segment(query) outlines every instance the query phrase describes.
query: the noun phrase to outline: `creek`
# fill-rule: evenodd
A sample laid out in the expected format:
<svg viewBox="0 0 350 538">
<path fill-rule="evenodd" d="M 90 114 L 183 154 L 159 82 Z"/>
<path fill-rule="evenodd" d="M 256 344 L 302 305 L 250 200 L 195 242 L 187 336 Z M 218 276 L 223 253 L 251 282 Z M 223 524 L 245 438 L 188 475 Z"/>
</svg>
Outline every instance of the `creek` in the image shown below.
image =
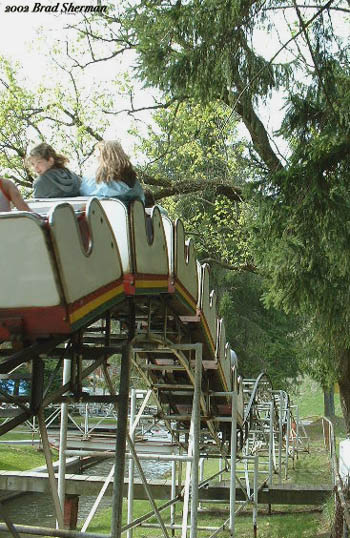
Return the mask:
<svg viewBox="0 0 350 538">
<path fill-rule="evenodd" d="M 12 523 L 45 527 L 54 527 L 55 523 L 53 504 L 50 495 L 38 493 L 22 495 L 3 504 L 5 510 Z M 171 462 L 161 462 L 154 460 L 142 460 L 142 467 L 147 479 L 151 479 L 160 478 L 171 469 Z M 85 496 L 81 495 L 79 501 L 78 528 L 82 525 L 89 513 L 96 499 L 96 496 Z M 85 474 L 99 476 L 107 476 L 113 464 L 112 458 L 99 463 L 83 472 Z M 97 513 L 111 505 L 111 497 L 104 497 L 101 501 Z M 1 533 L 3 536 L 10 537 L 10 533 Z M 138 477 L 137 469 L 135 469 L 135 476 Z M 128 463 L 125 468 L 128 470 Z"/>
</svg>

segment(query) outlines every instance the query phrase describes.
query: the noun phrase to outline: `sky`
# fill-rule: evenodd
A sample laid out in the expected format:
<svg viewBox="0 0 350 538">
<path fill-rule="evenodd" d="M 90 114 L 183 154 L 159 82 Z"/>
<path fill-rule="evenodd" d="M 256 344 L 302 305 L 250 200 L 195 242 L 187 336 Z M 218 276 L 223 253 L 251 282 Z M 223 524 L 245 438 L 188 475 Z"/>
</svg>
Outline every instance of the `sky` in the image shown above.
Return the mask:
<svg viewBox="0 0 350 538">
<path fill-rule="evenodd" d="M 44 28 L 46 33 L 56 33 L 61 37 L 64 33 L 64 26 L 77 21 L 80 15 L 71 15 L 48 13 L 32 13 L 36 0 L 0 0 L 0 51 L 6 56 L 20 61 L 23 66 L 26 76 L 35 84 L 47 75 L 48 70 L 44 51 L 33 50 L 29 42 L 35 38 L 40 27 Z M 127 152 L 132 152 L 134 142 L 127 133 L 130 123 L 130 119 L 126 115 L 121 122 L 118 117 L 118 124 L 111 134 L 107 133 L 107 137 L 115 138 L 114 132 L 118 131 L 118 138 L 123 140 L 123 144 Z M 268 110 L 261 111 L 264 119 L 270 127 L 271 131 L 278 127 L 280 115 L 278 111 L 282 104 L 281 100 L 276 95 L 274 104 L 275 112 L 271 118 Z M 257 42 L 262 42 L 265 57 L 271 56 L 275 53 L 277 45 L 273 39 L 266 40 L 266 36 L 257 34 Z M 153 100 L 150 92 L 138 90 L 139 105 L 153 104 Z M 96 5 L 96 0 L 71 0 L 76 5 Z M 102 63 L 96 66 L 94 70 L 90 70 L 91 76 L 98 76 L 98 71 L 106 67 Z M 19 6 L 28 6 L 29 11 L 20 13 L 6 10 L 20 9 Z M 56 6 L 57 2 L 53 0 L 43 0 L 42 5 Z M 142 119 L 146 124 L 151 122 L 150 114 L 143 114 Z M 241 134 L 246 137 L 247 132 L 242 123 Z M 62 9 L 64 2 L 59 2 L 58 9 Z M 127 66 L 120 65 L 120 69 L 124 70 Z"/>
<path fill-rule="evenodd" d="M 77 22 L 80 18 L 80 14 L 69 14 L 48 12 L 36 13 L 32 12 L 34 5 L 39 2 L 32 0 L 0 0 L 0 53 L 7 58 L 19 62 L 27 79 L 33 88 L 50 73 L 46 51 L 30 43 L 38 37 L 38 32 L 43 29 L 46 35 L 52 35 L 62 39 L 65 34 L 64 26 Z M 126 115 L 116 117 L 115 125 L 105 134 L 105 138 L 118 138 L 123 144 L 124 149 L 132 157 L 135 141 L 128 133 L 132 119 Z M 98 84 L 102 78 L 106 79 L 106 64 L 102 62 L 89 68 L 88 74 L 91 84 Z M 40 5 L 52 7 L 58 5 L 59 11 L 64 4 L 83 5 L 89 5 L 96 6 L 97 0 L 71 0 L 67 2 L 57 2 L 53 0 L 45 0 Z M 153 105 L 152 92 L 139 89 L 137 93 L 137 106 Z M 114 63 L 114 70 L 124 71 L 128 68 L 125 59 L 118 64 L 119 60 Z M 142 113 L 141 118 L 146 125 L 152 121 L 149 113 Z M 128 107 L 129 102 L 125 101 L 121 108 Z M 17 9 L 25 10 L 27 5 L 29 11 L 11 11 Z M 147 128 L 140 123 L 139 128 Z"/>
<path fill-rule="evenodd" d="M 48 72 L 47 61 L 44 50 L 33 49 L 29 42 L 35 38 L 41 26 L 45 32 L 55 34 L 61 37 L 64 33 L 64 26 L 77 21 L 80 16 L 76 14 L 69 15 L 61 13 L 56 14 L 52 12 L 32 13 L 34 4 L 49 7 L 57 6 L 60 11 L 63 5 L 72 2 L 73 5 L 96 5 L 97 0 L 74 0 L 59 2 L 52 0 L 45 0 L 41 3 L 34 0 L 0 0 L 0 52 L 6 56 L 19 61 L 23 66 L 25 74 L 34 85 L 47 76 Z M 260 109 L 259 113 L 271 133 L 279 127 L 282 116 L 281 109 L 283 105 L 282 95 L 275 94 L 268 106 Z M 267 37 L 265 33 L 257 30 L 255 36 L 255 44 L 261 54 L 269 60 L 281 46 L 276 34 Z M 115 138 L 115 132 L 118 138 L 123 140 L 123 144 L 129 155 L 133 150 L 134 141 L 127 133 L 130 123 L 130 119 L 126 114 L 122 119 L 118 117 L 115 128 L 113 125 L 110 133 L 106 133 L 106 137 Z M 105 76 L 106 65 L 102 62 L 89 70 L 89 75 L 92 81 Z M 149 105 L 154 102 L 150 91 L 143 91 L 138 87 L 138 105 Z M 336 22 L 338 30 L 349 40 L 349 23 L 345 20 L 343 15 L 339 15 L 339 21 Z M 278 27 L 280 41 L 284 40 L 284 28 L 285 23 L 282 18 Z M 151 117 L 149 113 L 141 117 L 146 124 L 151 122 Z M 119 66 L 121 71 L 127 69 L 129 65 L 125 62 Z M 278 56 L 278 61 L 282 61 L 285 56 L 285 52 Z M 241 129 L 241 134 L 246 135 L 245 127 Z M 115 63 L 113 69 L 118 69 Z M 119 0 L 115 0 L 117 6 Z"/>
</svg>

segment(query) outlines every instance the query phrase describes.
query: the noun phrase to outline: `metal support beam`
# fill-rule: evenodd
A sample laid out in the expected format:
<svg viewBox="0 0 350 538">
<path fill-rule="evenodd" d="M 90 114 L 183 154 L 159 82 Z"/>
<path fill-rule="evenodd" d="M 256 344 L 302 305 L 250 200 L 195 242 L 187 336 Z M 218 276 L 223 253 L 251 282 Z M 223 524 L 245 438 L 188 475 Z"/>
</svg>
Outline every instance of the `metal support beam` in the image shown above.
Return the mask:
<svg viewBox="0 0 350 538">
<path fill-rule="evenodd" d="M 125 465 L 126 438 L 127 434 L 128 408 L 129 385 L 130 369 L 130 344 L 122 346 L 120 381 L 119 388 L 118 413 L 118 426 L 116 438 L 115 467 L 115 471 L 113 484 L 112 511 L 111 534 L 111 538 L 117 538 L 121 537 L 122 519 L 123 489 Z"/>
<path fill-rule="evenodd" d="M 44 379 L 44 365 L 42 359 L 36 355 L 32 362 L 32 371 L 31 394 L 31 401 L 30 406 L 32 414 L 37 414 L 38 411 L 42 404 L 43 395 Z"/>
<path fill-rule="evenodd" d="M 61 506 L 62 507 L 64 506 L 65 498 L 65 484 L 66 462 L 67 433 L 68 417 L 68 407 L 66 403 L 62 403 L 61 407 L 61 411 L 59 451 L 59 459 L 58 482 L 58 494 Z M 65 358 L 63 369 L 63 385 L 70 383 L 71 371 L 71 360 Z"/>
<path fill-rule="evenodd" d="M 128 501 L 127 522 L 129 525 L 132 521 L 133 517 L 134 489 L 134 461 L 132 458 L 129 461 L 129 471 L 128 494 Z M 130 438 L 132 442 L 134 442 L 135 436 L 135 429 L 134 424 L 136 408 L 136 396 L 135 389 L 131 389 L 131 397 L 130 420 Z M 130 528 L 127 532 L 127 538 L 133 538 L 133 530 Z"/>
<path fill-rule="evenodd" d="M 234 538 L 235 534 L 235 513 L 236 491 L 236 487 L 235 483 L 236 477 L 237 434 L 237 393 L 232 391 L 231 404 L 232 407 L 231 412 L 232 423 L 231 428 L 231 453 L 230 486 L 230 520 L 229 524 L 230 528 L 230 534 L 232 538 Z"/>
<path fill-rule="evenodd" d="M 200 435 L 200 401 L 201 393 L 202 371 L 202 344 L 197 344 L 195 350 L 195 379 L 192 414 L 193 418 L 193 458 L 192 467 L 191 490 L 191 527 L 190 538 L 196 538 L 197 534 L 198 502 L 199 465 L 199 461 L 200 451 L 199 447 Z"/>
<path fill-rule="evenodd" d="M 49 478 L 51 493 L 53 501 L 58 527 L 60 529 L 64 528 L 64 523 L 62 507 L 61 507 L 57 491 L 57 487 L 52 461 L 47 431 L 45 423 L 44 411 L 41 407 L 38 413 L 38 419 L 40 431 L 46 462 Z"/>
</svg>

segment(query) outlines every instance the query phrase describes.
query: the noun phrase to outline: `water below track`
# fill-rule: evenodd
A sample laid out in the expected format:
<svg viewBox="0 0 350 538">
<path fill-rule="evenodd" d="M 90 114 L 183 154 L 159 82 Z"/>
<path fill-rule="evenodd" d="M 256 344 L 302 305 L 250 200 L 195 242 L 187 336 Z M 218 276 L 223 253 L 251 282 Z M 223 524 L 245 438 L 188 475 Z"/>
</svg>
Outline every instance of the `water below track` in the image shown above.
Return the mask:
<svg viewBox="0 0 350 538">
<path fill-rule="evenodd" d="M 2 504 L 5 510 L 12 523 L 45 527 L 55 527 L 55 521 L 54 510 L 52 500 L 50 495 L 38 493 L 26 494 Z M 171 469 L 171 462 L 161 462 L 154 460 L 142 460 L 142 467 L 147 479 L 151 479 L 160 478 Z M 80 496 L 79 502 L 78 523 L 79 528 L 87 517 L 96 499 L 94 496 Z M 108 476 L 113 463 L 113 459 L 108 459 L 85 471 L 84 474 L 96 476 Z M 103 497 L 96 513 L 111 506 L 111 497 Z M 7 533 L 1 533 L 1 536 L 11 537 L 11 535 Z M 135 476 L 139 477 L 137 470 L 135 468 Z M 128 471 L 128 462 L 126 466 Z M 31 536 L 25 535 L 21 534 L 21 536 Z"/>
</svg>

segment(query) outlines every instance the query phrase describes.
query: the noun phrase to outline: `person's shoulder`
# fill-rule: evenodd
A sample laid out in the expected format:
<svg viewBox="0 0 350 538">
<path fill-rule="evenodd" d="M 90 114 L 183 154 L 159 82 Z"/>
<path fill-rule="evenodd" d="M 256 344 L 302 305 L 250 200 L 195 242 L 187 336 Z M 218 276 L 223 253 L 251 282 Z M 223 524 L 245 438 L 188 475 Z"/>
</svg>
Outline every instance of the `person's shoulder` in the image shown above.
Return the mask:
<svg viewBox="0 0 350 538">
<path fill-rule="evenodd" d="M 97 186 L 95 180 L 95 178 L 91 176 L 84 176 L 81 178 L 80 185 L 80 194 L 83 195 L 87 195 L 92 194 L 92 192 Z"/>
<path fill-rule="evenodd" d="M 96 182 L 94 176 L 89 174 L 85 174 L 87 175 L 83 175 L 81 179 L 83 181 L 81 182 L 92 183 Z"/>
<path fill-rule="evenodd" d="M 55 179 L 59 176 L 59 168 L 52 167 L 43 173 L 38 176 L 34 183 L 37 184 L 39 184 L 44 181 Z"/>
<path fill-rule="evenodd" d="M 94 177 L 92 176 L 82 176 L 81 179 L 81 185 L 96 185 L 96 182 Z"/>
<path fill-rule="evenodd" d="M 10 187 L 15 186 L 15 184 L 12 180 L 7 178 L 1 177 L 0 179 L 2 183 L 2 185 L 9 188 Z"/>
</svg>

